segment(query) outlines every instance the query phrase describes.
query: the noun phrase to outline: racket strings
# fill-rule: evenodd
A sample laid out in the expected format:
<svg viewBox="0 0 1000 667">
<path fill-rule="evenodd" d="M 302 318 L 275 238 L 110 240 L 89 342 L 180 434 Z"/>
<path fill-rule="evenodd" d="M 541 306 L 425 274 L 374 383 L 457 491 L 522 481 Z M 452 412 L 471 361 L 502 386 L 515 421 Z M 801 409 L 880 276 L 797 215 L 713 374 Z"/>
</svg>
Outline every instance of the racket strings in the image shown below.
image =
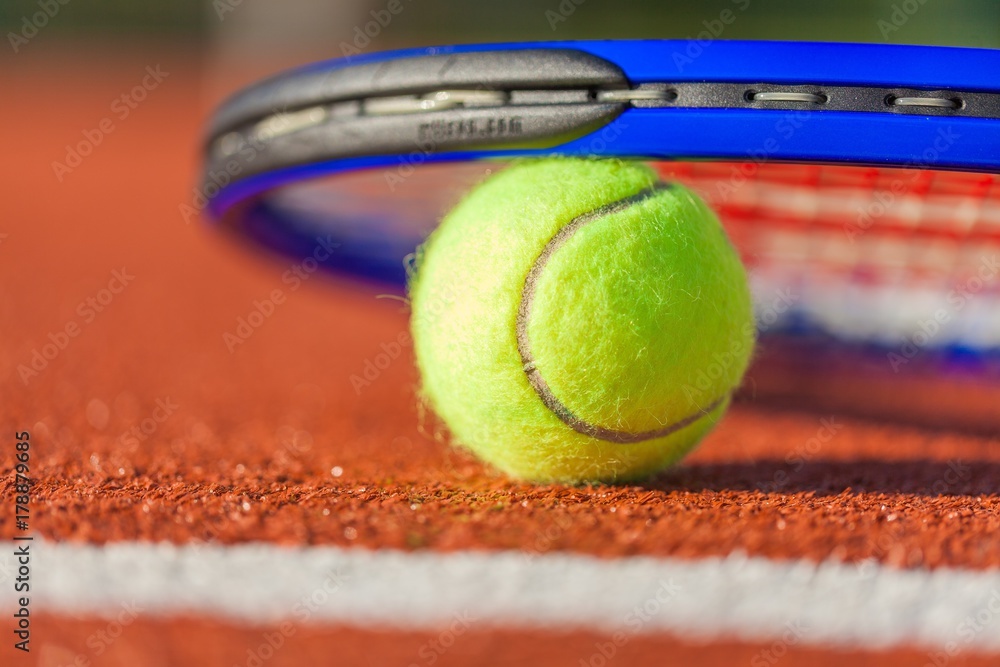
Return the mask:
<svg viewBox="0 0 1000 667">
<path fill-rule="evenodd" d="M 969 348 L 980 351 L 1000 351 L 1000 176 L 985 174 L 863 167 L 786 165 L 762 163 L 661 163 L 664 178 L 678 180 L 700 192 L 718 212 L 748 266 L 760 316 L 775 320 L 767 325 L 778 331 L 820 332 L 852 341 L 892 347 L 917 338 L 929 349 Z"/>
</svg>

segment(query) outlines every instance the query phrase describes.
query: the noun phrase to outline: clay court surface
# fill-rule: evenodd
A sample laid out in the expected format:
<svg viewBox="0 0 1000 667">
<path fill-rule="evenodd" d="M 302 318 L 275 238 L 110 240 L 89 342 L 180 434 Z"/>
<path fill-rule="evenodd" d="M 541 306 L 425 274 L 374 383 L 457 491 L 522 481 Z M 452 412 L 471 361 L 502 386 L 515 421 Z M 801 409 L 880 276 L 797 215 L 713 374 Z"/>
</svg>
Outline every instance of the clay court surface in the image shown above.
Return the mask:
<svg viewBox="0 0 1000 667">
<path fill-rule="evenodd" d="M 1000 658 L 1000 559 L 1000 444 L 990 427 L 952 423 L 921 427 L 900 410 L 891 384 L 871 383 L 872 403 L 893 403 L 892 419 L 842 409 L 844 392 L 863 391 L 847 372 L 830 382 L 829 398 L 792 404 L 760 396 L 753 382 L 772 383 L 781 370 L 760 365 L 723 423 L 682 466 L 640 486 L 533 486 L 509 481 L 446 445 L 433 418 L 418 411 L 412 350 L 404 343 L 408 317 L 397 287 L 316 274 L 293 289 L 281 279 L 294 262 L 253 253 L 196 219 L 187 224 L 179 207 L 192 203 L 202 125 L 209 103 L 195 60 L 146 52 L 75 58 L 42 52 L 0 72 L 4 98 L 2 177 L 5 209 L 0 222 L 2 424 L 3 538 L 13 537 L 13 432 L 31 432 L 34 554 L 31 654 L 13 651 L 9 615 L 4 613 L 2 659 L 4 665 L 472 665 L 515 664 L 988 665 Z M 315 557 L 341 563 L 343 577 L 308 614 L 283 613 L 324 583 L 307 579 Z M 51 165 L 108 116 L 115 127 L 60 183 Z M 140 82 L 148 64 L 170 73 L 123 121 L 114 115 L 111 101 Z M 655 599 L 658 572 L 679 587 L 642 622 L 614 615 Z M 77 334 L 32 376 L 18 370 L 71 323 Z M 974 404 L 984 392 L 975 378 L 942 384 L 942 401 Z M 235 346 L 224 338 L 267 299 L 272 312 Z M 389 349 L 392 357 L 362 385 L 351 380 Z M 13 603 L 11 561 L 5 560 L 2 601 Z M 98 309 L 79 306 L 102 295 L 119 272 L 111 298 Z M 126 548 L 133 565 L 117 568 L 105 555 Z M 384 571 L 365 562 L 393 549 Z M 934 396 L 934 380 L 924 378 L 922 396 Z M 123 603 L 143 609 L 122 619 Z M 529 608 L 520 592 L 541 599 Z M 646 594 L 639 580 L 653 572 Z"/>
</svg>

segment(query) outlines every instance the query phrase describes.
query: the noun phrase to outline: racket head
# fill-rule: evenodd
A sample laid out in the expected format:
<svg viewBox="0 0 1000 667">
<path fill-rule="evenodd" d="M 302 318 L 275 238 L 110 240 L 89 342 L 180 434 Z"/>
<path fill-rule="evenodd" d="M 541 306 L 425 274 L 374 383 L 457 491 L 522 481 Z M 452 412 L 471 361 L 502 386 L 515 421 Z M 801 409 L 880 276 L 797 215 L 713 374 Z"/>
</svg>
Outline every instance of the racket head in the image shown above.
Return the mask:
<svg viewBox="0 0 1000 667">
<path fill-rule="evenodd" d="M 1000 237 L 1000 51 L 875 45 L 734 42 L 612 42 L 608 41 L 450 47 L 374 55 L 313 65 L 266 82 L 224 105 L 208 132 L 204 188 L 209 217 L 255 244 L 300 260 L 321 247 L 335 247 L 324 267 L 403 287 L 407 272 L 406 258 L 468 189 L 512 159 L 559 154 L 653 160 L 665 179 L 682 182 L 698 192 L 716 209 L 749 269 L 762 341 L 750 382 L 757 395 L 935 423 L 1000 429 L 995 409 L 1000 385 L 1000 290 L 993 270 Z M 521 137 L 421 138 L 427 127 L 508 128 L 526 104 L 539 124 Z M 422 110 L 411 106 L 448 89 L 487 104 Z M 390 124 L 363 130 L 369 98 L 396 110 Z M 519 86 L 539 93 L 523 105 L 488 103 L 499 90 L 510 103 Z M 548 64 L 523 81 L 511 62 L 532 62 Z M 243 146 L 225 156 L 218 151 L 242 132 Z M 339 108 L 354 125 L 339 125 L 334 110 Z M 317 101 L 331 106 L 316 118 Z M 480 85 L 462 90 L 461 84 L 474 78 Z M 570 107 L 587 107 L 582 114 L 565 114 Z"/>
</svg>

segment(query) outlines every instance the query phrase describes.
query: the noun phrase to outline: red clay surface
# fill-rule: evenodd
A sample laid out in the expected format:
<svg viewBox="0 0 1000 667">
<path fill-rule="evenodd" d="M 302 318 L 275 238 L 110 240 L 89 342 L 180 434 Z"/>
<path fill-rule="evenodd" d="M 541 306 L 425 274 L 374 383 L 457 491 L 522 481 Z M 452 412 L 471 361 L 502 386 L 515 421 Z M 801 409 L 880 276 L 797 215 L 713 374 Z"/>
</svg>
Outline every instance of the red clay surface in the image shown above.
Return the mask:
<svg viewBox="0 0 1000 667">
<path fill-rule="evenodd" d="M 289 544 L 312 543 L 442 549 L 509 548 L 537 551 L 567 550 L 605 555 L 647 554 L 695 557 L 740 549 L 757 556 L 853 559 L 874 558 L 897 566 L 998 566 L 1000 546 L 992 537 L 1000 526 L 1000 503 L 994 493 L 1000 468 L 988 443 L 974 438 L 894 430 L 890 441 L 885 428 L 835 417 L 841 431 L 814 460 L 808 460 L 808 442 L 820 429 L 817 416 L 736 407 L 725 423 L 686 465 L 642 486 L 538 487 L 511 482 L 405 427 L 413 420 L 406 393 L 386 409 L 408 417 L 376 427 L 360 418 L 363 430 L 343 419 L 324 419 L 310 430 L 308 450 L 296 451 L 292 437 L 284 443 L 260 426 L 240 432 L 232 445 L 212 434 L 199 443 L 172 432 L 170 450 L 126 452 L 113 445 L 91 444 L 82 457 L 60 448 L 42 457 L 44 478 L 36 493 L 43 505 L 34 524 L 47 537 L 85 541 L 216 539 L 228 543 L 262 539 Z M 783 457 L 801 446 L 804 457 L 787 463 Z M 782 449 L 775 449 L 771 429 L 782 435 Z M 335 466 L 344 470 L 339 478 L 330 473 Z"/>
<path fill-rule="evenodd" d="M 708 645 L 662 637 L 633 637 L 612 651 L 611 636 L 571 630 L 565 633 L 470 629 L 460 635 L 338 628 L 295 627 L 281 644 L 280 627 L 236 628 L 213 620 L 187 618 L 164 622 L 141 619 L 126 627 L 120 638 L 98 656 L 95 647 L 103 648 L 99 632 L 108 630 L 108 622 L 43 618 L 38 624 L 38 633 L 46 635 L 46 644 L 39 649 L 39 667 L 70 665 L 81 656 L 95 664 L 118 667 L 202 664 L 230 667 L 265 664 L 269 667 L 294 667 L 329 664 L 374 667 L 467 667 L 471 665 L 537 665 L 579 667 L 606 665 L 736 665 L 798 667 L 839 667 L 847 664 L 859 667 L 891 665 L 922 667 L 932 661 L 926 651 L 900 650 L 873 652 L 816 649 L 778 643 L 762 644 L 723 642 Z M 996 664 L 996 659 L 961 652 L 948 658 L 948 666 L 976 667 Z M 280 643 L 279 648 L 270 653 L 267 646 Z"/>
<path fill-rule="evenodd" d="M 637 553 L 695 557 L 739 551 L 779 558 L 878 560 L 894 566 L 1000 566 L 1000 450 L 995 432 L 977 428 L 919 428 L 908 424 L 893 396 L 892 420 L 843 414 L 835 392 L 799 410 L 755 398 L 753 381 L 723 424 L 683 466 L 641 486 L 535 487 L 508 481 L 441 442 L 433 419 L 419 415 L 414 396 L 416 376 L 407 346 L 360 391 L 350 381 L 408 328 L 400 302 L 377 296 L 399 290 L 316 275 L 294 290 L 281 279 L 293 262 L 252 255 L 199 222 L 185 224 L 178 207 L 191 202 L 202 117 L 198 76 L 190 60 L 142 55 L 99 64 L 49 60 L 44 54 L 3 70 L 0 83 L 22 93 L 4 100 L 9 122 L 0 125 L 0 140 L 14 159 L 0 161 L 6 208 L 0 227 L 1 320 L 5 322 L 0 354 L 3 432 L 30 430 L 37 487 L 32 528 L 49 539 L 78 541 L 214 539 L 226 543 L 262 540 L 288 544 L 333 544 L 412 549 L 511 549 L 576 551 L 611 557 Z M 142 621 L 115 650 L 92 664 L 132 664 L 140 653 L 148 664 L 226 664 L 239 659 L 258 632 L 198 620 Z M 426 636 L 315 628 L 268 664 L 310 664 L 338 649 L 360 664 L 409 664 Z M 485 633 L 470 635 L 439 664 L 498 664 L 544 657 L 546 664 L 576 664 L 599 637 Z M 145 65 L 159 63 L 172 74 L 60 184 L 50 164 L 109 114 L 111 100 L 140 81 Z M 657 637 L 624 648 L 631 658 L 673 655 L 686 665 L 750 660 L 762 647 L 738 643 L 699 647 Z M 923 664 L 920 652 L 852 655 L 796 648 L 781 664 Z M 86 621 L 50 616 L 36 636 L 76 653 L 94 627 Z M 231 353 L 222 337 L 276 290 L 284 297 L 264 323 Z M 17 369 L 73 323 L 79 332 L 33 376 L 22 382 Z M 97 313 L 80 306 L 107 286 L 116 270 L 135 277 Z M 9 483 L 5 482 L 0 535 L 13 533 Z M 13 440 L 0 444 L 0 471 L 12 469 Z M 948 384 L 948 395 L 978 396 L 976 384 Z M 784 371 L 761 367 L 762 379 Z"/>
</svg>

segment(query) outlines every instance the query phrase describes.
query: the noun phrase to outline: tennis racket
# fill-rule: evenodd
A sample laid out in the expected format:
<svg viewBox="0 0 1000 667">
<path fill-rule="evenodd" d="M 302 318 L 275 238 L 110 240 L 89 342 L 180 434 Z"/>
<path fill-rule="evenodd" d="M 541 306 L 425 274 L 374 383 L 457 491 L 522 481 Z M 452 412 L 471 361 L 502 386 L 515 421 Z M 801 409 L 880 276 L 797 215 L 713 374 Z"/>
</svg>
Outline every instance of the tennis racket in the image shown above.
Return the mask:
<svg viewBox="0 0 1000 667">
<path fill-rule="evenodd" d="M 400 284 L 405 280 L 404 259 L 467 189 L 512 158 L 555 155 L 622 157 L 654 161 L 664 177 L 697 189 L 718 212 L 749 268 L 762 338 L 758 358 L 745 389 L 757 397 L 954 427 L 1000 430 L 1000 133 L 1000 51 L 941 47 L 763 42 L 601 41 L 459 46 L 383 53 L 319 63 L 269 79 L 233 96 L 209 124 L 201 189 L 210 219 L 261 246 L 299 258 L 311 254 L 321 241 L 338 245 L 326 267 Z"/>
</svg>

